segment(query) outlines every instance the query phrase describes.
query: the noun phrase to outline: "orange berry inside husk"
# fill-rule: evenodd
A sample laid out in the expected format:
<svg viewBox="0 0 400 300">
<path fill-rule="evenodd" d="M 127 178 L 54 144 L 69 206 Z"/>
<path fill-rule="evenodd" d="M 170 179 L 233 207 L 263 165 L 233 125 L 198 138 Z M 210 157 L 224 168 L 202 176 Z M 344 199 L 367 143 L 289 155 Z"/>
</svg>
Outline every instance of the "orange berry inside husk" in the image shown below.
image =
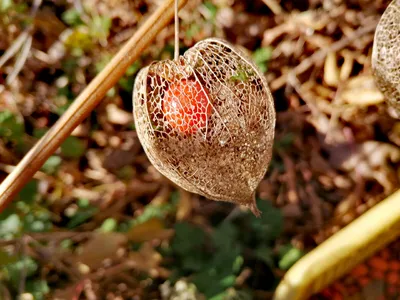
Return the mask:
<svg viewBox="0 0 400 300">
<path fill-rule="evenodd" d="M 174 82 L 171 83 L 166 91 L 162 101 L 162 107 L 165 118 L 169 126 L 181 133 L 186 134 L 192 134 L 201 129 L 206 127 L 208 119 L 211 114 L 211 105 L 209 101 L 209 98 L 205 89 L 198 81 L 185 79 Z"/>
</svg>

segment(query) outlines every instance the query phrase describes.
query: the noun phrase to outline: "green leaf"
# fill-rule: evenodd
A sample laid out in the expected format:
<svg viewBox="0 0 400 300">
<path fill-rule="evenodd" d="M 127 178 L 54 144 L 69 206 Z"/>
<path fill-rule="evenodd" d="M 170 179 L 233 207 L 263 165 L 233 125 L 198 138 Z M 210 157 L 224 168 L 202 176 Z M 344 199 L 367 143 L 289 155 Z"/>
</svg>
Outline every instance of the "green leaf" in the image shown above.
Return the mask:
<svg viewBox="0 0 400 300">
<path fill-rule="evenodd" d="M 194 249 L 192 253 L 193 254 L 188 254 L 183 256 L 182 255 L 180 259 L 181 261 L 181 267 L 184 272 L 197 272 L 202 270 L 207 261 L 207 257 L 206 252 L 205 252 L 200 249 Z"/>
<path fill-rule="evenodd" d="M 211 20 L 214 21 L 217 15 L 218 10 L 217 6 L 216 6 L 210 1 L 205 1 L 204 4 L 205 7 L 209 13 L 210 17 Z"/>
<path fill-rule="evenodd" d="M 95 63 L 94 65 L 96 73 L 100 73 L 102 71 L 112 58 L 112 55 L 108 53 L 104 53 L 106 54 L 102 54 Z"/>
<path fill-rule="evenodd" d="M 79 138 L 72 136 L 70 136 L 65 140 L 61 146 L 61 149 L 62 153 L 65 157 L 72 158 L 78 158 L 82 156 L 85 152 L 86 151 L 86 147 L 84 143 Z"/>
<path fill-rule="evenodd" d="M 209 299 L 210 300 L 226 300 L 227 296 L 227 292 L 225 291 L 221 293 L 214 296 Z"/>
<path fill-rule="evenodd" d="M 265 73 L 267 70 L 268 69 L 267 66 L 268 61 L 271 59 L 272 55 L 272 48 L 270 47 L 263 47 L 254 51 L 252 57 L 255 63 L 260 69 L 261 72 Z"/>
<path fill-rule="evenodd" d="M 111 20 L 109 17 L 105 16 L 100 16 L 98 15 L 93 17 L 89 26 L 89 28 L 91 36 L 100 39 L 104 39 L 108 37 L 111 26 Z"/>
<path fill-rule="evenodd" d="M 192 23 L 186 31 L 185 36 L 190 39 L 196 36 L 201 31 L 201 27 L 197 24 L 196 23 Z"/>
<path fill-rule="evenodd" d="M 133 219 L 132 225 L 136 225 L 147 221 L 150 219 L 154 218 L 158 218 L 162 219 L 166 217 L 166 215 L 167 215 L 175 210 L 175 205 L 170 204 L 154 205 L 148 204 L 145 208 L 142 214 L 139 216 L 134 220 Z"/>
<path fill-rule="evenodd" d="M 274 268 L 275 267 L 274 260 L 274 254 L 271 248 L 265 245 L 261 245 L 255 250 L 255 254 L 257 258 L 258 258 L 267 264 L 270 268 Z"/>
<path fill-rule="evenodd" d="M 42 300 L 46 299 L 46 295 L 50 292 L 50 288 L 45 280 L 36 279 L 32 279 L 34 280 L 27 280 L 26 285 L 26 292 L 31 293 L 33 296 L 35 300 Z"/>
<path fill-rule="evenodd" d="M 281 234 L 283 226 L 283 217 L 280 210 L 276 208 L 268 201 L 262 200 L 258 200 L 257 203 L 258 208 L 260 209 L 262 213 L 260 218 L 256 218 L 249 213 L 251 218 L 251 229 L 255 237 L 261 241 L 270 242 L 277 238 Z"/>
<path fill-rule="evenodd" d="M 281 257 L 279 261 L 279 268 L 283 270 L 287 270 L 304 255 L 303 251 L 291 245 L 289 245 L 285 247 L 280 251 L 281 253 Z"/>
<path fill-rule="evenodd" d="M 234 261 L 233 263 L 232 270 L 235 273 L 239 273 L 243 265 L 244 261 L 243 257 L 241 256 L 237 256 Z"/>
<path fill-rule="evenodd" d="M 100 231 L 105 232 L 112 232 L 116 230 L 118 224 L 116 220 L 113 218 L 106 218 L 108 219 L 104 220 L 100 228 Z"/>
<path fill-rule="evenodd" d="M 90 34 L 85 26 L 77 26 L 73 31 L 67 38 L 65 42 L 66 49 L 70 49 L 72 55 L 76 57 L 79 57 L 83 55 L 85 51 L 89 50 L 93 48 L 93 43 L 92 38 Z M 67 61 L 70 65 L 71 63 L 71 67 L 76 67 L 76 62 Z M 64 71 L 71 71 L 68 68 Z"/>
<path fill-rule="evenodd" d="M 23 227 L 24 231 L 29 232 L 46 232 L 50 231 L 53 225 L 51 221 L 51 217 L 50 212 L 44 209 L 34 209 L 24 216 L 23 221 Z"/>
<path fill-rule="evenodd" d="M 0 250 L 0 267 L 6 265 L 13 263 L 14 263 L 19 260 L 19 256 L 14 254 L 10 254 L 7 252 L 1 249 Z"/>
<path fill-rule="evenodd" d="M 132 77 L 122 77 L 118 82 L 119 86 L 125 91 L 129 93 L 131 93 L 133 90 L 133 88 L 135 77 L 131 76 Z"/>
<path fill-rule="evenodd" d="M 48 130 L 47 128 L 35 128 L 33 131 L 33 136 L 38 139 L 39 139 L 45 135 Z"/>
<path fill-rule="evenodd" d="M 85 222 L 87 220 L 94 216 L 98 211 L 98 208 L 96 207 L 86 207 L 88 208 L 79 209 L 71 218 L 67 224 L 67 227 L 70 229 L 74 228 Z"/>
<path fill-rule="evenodd" d="M 84 198 L 80 198 L 79 200 L 78 198 L 77 204 L 79 208 L 86 208 L 90 207 L 91 204 L 90 203 L 89 199 Z"/>
<path fill-rule="evenodd" d="M 178 258 L 180 270 L 184 272 L 197 272 L 202 269 L 209 259 L 209 257 L 205 251 L 205 245 L 206 235 L 204 231 L 200 228 L 189 223 L 183 222 L 175 224 L 175 235 L 171 243 L 171 250 Z"/>
<path fill-rule="evenodd" d="M 225 294 L 226 290 L 231 287 L 235 284 L 236 276 L 233 274 L 220 273 L 217 269 L 213 268 L 208 269 L 203 271 L 193 276 L 193 282 L 196 286 L 198 290 L 202 293 L 209 299 L 214 297 L 221 296 L 221 294 Z"/>
<path fill-rule="evenodd" d="M 52 175 L 57 172 L 58 169 L 62 162 L 62 159 L 58 156 L 50 156 L 46 162 L 45 162 L 41 168 L 41 170 L 47 174 Z"/>
<path fill-rule="evenodd" d="M 5 269 L 7 276 L 14 288 L 18 287 L 21 279 L 20 275 L 24 273 L 23 271 L 25 271 L 26 275 L 26 277 L 30 277 L 36 273 L 38 269 L 38 265 L 35 260 L 34 261 L 31 257 L 25 256 L 18 260 L 17 262 L 6 265 L 4 269 Z"/>
<path fill-rule="evenodd" d="M 63 21 L 67 24 L 71 26 L 75 26 L 84 24 L 81 18 L 81 15 L 79 11 L 75 9 L 70 9 L 68 10 L 64 11 L 61 17 Z"/>
<path fill-rule="evenodd" d="M 135 78 L 135 74 L 139 71 L 142 65 L 141 61 L 139 60 L 137 60 L 128 68 L 125 74 L 118 82 L 122 89 L 130 93 L 132 92 Z"/>
<path fill-rule="evenodd" d="M 175 235 L 172 242 L 171 246 L 176 253 L 183 255 L 189 254 L 193 251 L 198 250 L 202 248 L 205 242 L 206 236 L 202 229 L 186 222 L 176 223 L 174 227 L 175 229 Z"/>
<path fill-rule="evenodd" d="M 290 148 L 293 145 L 295 137 L 295 134 L 291 132 L 289 132 L 280 139 L 275 142 L 274 147 L 275 149 L 282 150 Z"/>
<path fill-rule="evenodd" d="M 236 276 L 234 275 L 229 275 L 225 277 L 220 280 L 220 284 L 225 287 L 229 287 L 234 285 L 235 284 Z"/>
<path fill-rule="evenodd" d="M 15 213 L 10 215 L 6 218 L 4 220 L 0 221 L 0 237 L 4 238 L 5 239 L 12 238 L 18 234 L 20 233 L 22 227 L 22 223 L 19 216 Z"/>
<path fill-rule="evenodd" d="M 9 9 L 9 8 L 13 6 L 13 1 L 11 0 L 0 0 L 0 12 L 4 12 Z"/>
<path fill-rule="evenodd" d="M 16 201 L 21 201 L 27 204 L 33 204 L 36 198 L 37 192 L 38 192 L 37 187 L 37 181 L 35 180 L 31 180 L 24 186 L 18 194 L 16 198 Z"/>
<path fill-rule="evenodd" d="M 244 70 L 238 70 L 236 74 L 235 74 L 230 77 L 230 80 L 235 81 L 247 81 L 249 77 L 248 76 Z"/>
<path fill-rule="evenodd" d="M 238 234 L 237 230 L 233 224 L 228 222 L 223 222 L 214 232 L 212 238 L 215 246 L 222 249 L 227 248 L 231 248 L 234 243 L 236 242 Z"/>
<path fill-rule="evenodd" d="M 71 249 L 73 244 L 73 241 L 70 239 L 65 239 L 60 242 L 60 247 L 63 249 Z"/>
<path fill-rule="evenodd" d="M 8 141 L 16 142 L 17 143 L 22 142 L 22 138 L 25 132 L 24 124 L 18 120 L 16 116 L 10 111 L 9 110 L 5 110 L 0 112 L 0 137 Z"/>
<path fill-rule="evenodd" d="M 234 288 L 229 288 L 224 295 L 224 300 L 251 300 L 254 298 L 250 291 L 248 290 L 237 290 Z"/>
</svg>

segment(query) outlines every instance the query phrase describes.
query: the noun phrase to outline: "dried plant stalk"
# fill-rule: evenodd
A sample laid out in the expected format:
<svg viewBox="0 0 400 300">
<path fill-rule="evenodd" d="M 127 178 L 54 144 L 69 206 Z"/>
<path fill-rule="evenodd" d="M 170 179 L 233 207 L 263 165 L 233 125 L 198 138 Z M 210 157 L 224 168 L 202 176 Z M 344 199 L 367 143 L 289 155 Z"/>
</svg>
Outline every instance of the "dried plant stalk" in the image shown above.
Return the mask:
<svg viewBox="0 0 400 300">
<path fill-rule="evenodd" d="M 394 0 L 387 8 L 382 16 L 376 29 L 374 40 L 372 56 L 372 66 L 374 71 L 374 75 L 377 85 L 385 97 L 389 105 L 394 108 L 397 113 L 400 114 L 400 0 Z"/>
<path fill-rule="evenodd" d="M 259 215 L 255 200 L 255 190 L 266 172 L 271 159 L 275 125 L 275 112 L 273 100 L 265 78 L 253 63 L 245 55 L 223 40 L 217 39 L 208 39 L 198 43 L 177 60 L 156 62 L 141 70 L 136 79 L 133 93 L 134 113 L 137 133 L 147 155 L 152 163 L 161 173 L 186 190 L 214 200 L 234 202 L 246 206 L 252 210 L 254 214 Z"/>
</svg>

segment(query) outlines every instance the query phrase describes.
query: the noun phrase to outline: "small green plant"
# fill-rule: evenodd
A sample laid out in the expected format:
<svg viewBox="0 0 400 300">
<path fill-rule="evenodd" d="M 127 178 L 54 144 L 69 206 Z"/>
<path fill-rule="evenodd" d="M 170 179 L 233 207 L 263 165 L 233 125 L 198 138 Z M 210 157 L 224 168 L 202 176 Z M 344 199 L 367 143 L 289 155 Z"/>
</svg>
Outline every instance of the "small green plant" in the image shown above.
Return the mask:
<svg viewBox="0 0 400 300">
<path fill-rule="evenodd" d="M 278 258 L 271 247 L 275 239 L 281 234 L 283 219 L 279 210 L 273 207 L 266 201 L 257 201 L 262 213 L 261 218 L 256 218 L 248 212 L 230 221 L 223 221 L 216 225 L 212 232 L 207 232 L 200 227 L 187 222 L 177 223 L 175 227 L 175 235 L 171 243 L 170 249 L 164 250 L 169 255 L 174 258 L 173 268 L 174 272 L 170 279 L 172 282 L 185 277 L 196 286 L 198 291 L 205 295 L 209 299 L 232 299 L 232 295 L 241 293 L 250 297 L 249 291 L 241 290 L 235 290 L 235 284 L 237 277 L 243 269 L 248 259 L 253 259 L 265 262 L 272 269 L 277 267 L 276 262 Z"/>
<path fill-rule="evenodd" d="M 9 142 L 13 143 L 18 146 L 21 146 L 23 137 L 25 133 L 24 123 L 14 114 L 10 110 L 5 110 L 0 112 L 0 136 L 5 142 Z"/>
<path fill-rule="evenodd" d="M 255 63 L 260 69 L 263 73 L 267 72 L 268 68 L 268 63 L 272 56 L 272 48 L 270 47 L 262 47 L 257 49 L 253 52 L 253 53 L 252 57 Z"/>
<path fill-rule="evenodd" d="M 68 216 L 69 220 L 67 224 L 67 228 L 72 229 L 80 225 L 86 221 L 91 218 L 98 212 L 98 208 L 90 203 L 89 200 L 85 199 L 82 198 L 77 201 L 78 209 L 72 214 Z"/>
</svg>

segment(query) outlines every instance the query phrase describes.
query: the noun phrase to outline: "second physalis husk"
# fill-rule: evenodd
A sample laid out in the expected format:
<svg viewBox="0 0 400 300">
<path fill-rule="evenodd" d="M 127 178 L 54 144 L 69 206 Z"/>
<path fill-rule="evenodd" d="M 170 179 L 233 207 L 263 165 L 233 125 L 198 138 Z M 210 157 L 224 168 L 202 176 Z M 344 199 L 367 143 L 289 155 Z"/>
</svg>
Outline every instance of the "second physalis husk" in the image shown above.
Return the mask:
<svg viewBox="0 0 400 300">
<path fill-rule="evenodd" d="M 264 76 L 246 56 L 232 45 L 220 39 L 205 39 L 186 51 L 177 61 L 168 60 L 155 62 L 140 71 L 135 82 L 133 96 L 134 115 L 136 130 L 145 152 L 153 165 L 165 176 L 185 190 L 201 195 L 213 200 L 233 202 L 248 207 L 254 214 L 259 215 L 255 200 L 255 190 L 265 174 L 271 160 L 275 125 L 275 112 L 273 99 Z"/>
<path fill-rule="evenodd" d="M 388 6 L 382 16 L 376 28 L 374 39 L 372 54 L 372 65 L 374 77 L 377 85 L 380 90 L 384 95 L 389 107 L 393 109 L 394 115 L 400 119 L 400 0 L 393 0 Z"/>
</svg>

